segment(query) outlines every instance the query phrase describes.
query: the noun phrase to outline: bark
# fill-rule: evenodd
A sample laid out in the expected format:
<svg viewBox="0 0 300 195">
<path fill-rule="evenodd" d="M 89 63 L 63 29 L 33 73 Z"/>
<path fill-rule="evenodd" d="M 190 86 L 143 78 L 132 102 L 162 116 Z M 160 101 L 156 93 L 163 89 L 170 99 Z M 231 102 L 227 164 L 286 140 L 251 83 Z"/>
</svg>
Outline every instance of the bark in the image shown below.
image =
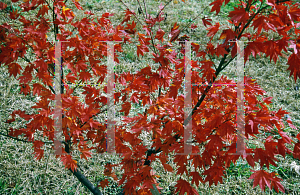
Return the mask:
<svg viewBox="0 0 300 195">
<path fill-rule="evenodd" d="M 97 186 L 94 186 L 78 169 L 76 170 L 74 170 L 74 172 L 70 169 L 69 169 L 73 174 L 74 175 L 75 175 L 80 182 L 85 186 L 95 195 L 103 195 Z"/>
</svg>

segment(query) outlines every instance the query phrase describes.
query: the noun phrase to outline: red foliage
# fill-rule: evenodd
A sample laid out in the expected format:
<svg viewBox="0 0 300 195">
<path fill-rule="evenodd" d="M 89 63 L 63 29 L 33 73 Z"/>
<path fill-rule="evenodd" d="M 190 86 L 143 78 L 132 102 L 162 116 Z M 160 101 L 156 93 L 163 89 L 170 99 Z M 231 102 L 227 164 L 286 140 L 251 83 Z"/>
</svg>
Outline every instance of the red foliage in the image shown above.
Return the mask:
<svg viewBox="0 0 300 195">
<path fill-rule="evenodd" d="M 299 33 L 300 9 L 289 1 L 280 3 L 270 0 L 258 6 L 251 0 L 241 4 L 228 14 L 228 20 L 232 26 L 221 26 L 219 22 L 213 24 L 212 19 L 202 18 L 203 26 L 208 26 L 207 35 L 211 39 L 224 39 L 224 43 L 215 46 L 212 42 L 207 43 L 204 50 L 200 50 L 199 43 L 192 43 L 192 52 L 195 52 L 197 59 L 192 61 L 191 79 L 193 83 L 232 84 L 225 87 L 208 85 L 192 86 L 191 98 L 193 110 L 191 118 L 185 119 L 184 112 L 185 99 L 181 93 L 185 74 L 185 59 L 177 55 L 184 52 L 183 46 L 179 53 L 173 46 L 183 29 L 175 22 L 170 32 L 152 27 L 165 20 L 161 17 L 164 7 L 160 6 L 160 12 L 157 17 L 148 16 L 142 24 L 147 33 L 143 34 L 136 29 L 135 13 L 127 9 L 124 18 L 119 25 L 114 26 L 108 18 L 114 14 L 105 13 L 99 18 L 95 18 L 91 12 L 84 12 L 91 16 L 78 20 L 71 9 L 62 0 L 54 1 L 52 6 L 42 1 L 25 1 L 20 5 L 25 13 L 38 8 L 37 20 L 28 20 L 16 10 L 9 13 L 10 20 L 16 20 L 23 24 L 24 28 L 18 29 L 7 23 L 1 25 L 1 42 L 0 64 L 8 67 L 8 72 L 19 80 L 21 88 L 20 93 L 41 96 L 40 100 L 32 108 L 38 111 L 27 116 L 24 111 L 16 110 L 7 122 L 13 123 L 17 115 L 26 120 L 26 127 L 21 129 L 11 129 L 8 135 L 16 137 L 22 134 L 33 143 L 36 159 L 43 158 L 43 143 L 35 132 L 39 132 L 51 142 L 55 137 L 53 116 L 55 109 L 49 105 L 56 97 L 53 91 L 55 54 L 55 47 L 47 38 L 46 34 L 55 30 L 55 38 L 62 41 L 62 70 L 71 70 L 61 80 L 65 87 L 61 95 L 63 116 L 62 125 L 64 150 L 67 154 L 58 155 L 66 167 L 75 171 L 78 162 L 73 159 L 72 151 L 77 150 L 81 153 L 80 158 L 88 159 L 96 152 L 104 152 L 106 148 L 106 121 L 96 121 L 95 116 L 106 111 L 108 86 L 101 89 L 94 85 L 83 86 L 85 99 L 81 101 L 73 92 L 79 88 L 65 85 L 67 82 L 76 83 L 87 83 L 94 77 L 100 85 L 105 79 L 108 69 L 107 65 L 101 65 L 108 54 L 106 41 L 115 41 L 115 51 L 122 52 L 122 44 L 135 44 L 131 41 L 137 34 L 139 43 L 137 47 L 137 56 L 141 57 L 150 52 L 154 56 L 153 62 L 159 64 L 158 68 L 148 66 L 134 73 L 126 72 L 115 75 L 115 82 L 122 84 L 122 89 L 115 93 L 115 102 L 122 102 L 122 109 L 117 112 L 124 112 L 123 125 L 115 128 L 115 151 L 122 154 L 121 166 L 125 172 L 118 183 L 125 184 L 124 190 L 126 194 L 148 193 L 153 184 L 158 185 L 150 163 L 159 159 L 166 171 L 173 172 L 173 168 L 167 163 L 170 152 L 183 153 L 185 144 L 184 131 L 187 123 L 192 120 L 192 127 L 193 142 L 197 144 L 191 148 L 193 155 L 177 155 L 174 161 L 178 167 L 177 174 L 191 177 L 191 183 L 183 179 L 177 180 L 176 191 L 181 193 L 198 194 L 192 185 L 207 182 L 211 185 L 221 183 L 224 172 L 231 162 L 235 163 L 239 157 L 245 158 L 252 167 L 257 163 L 268 168 L 270 163 L 276 167 L 276 154 L 285 157 L 285 153 L 293 153 L 294 158 L 300 158 L 300 145 L 296 143 L 293 151 L 288 150 L 284 144 L 295 144 L 283 131 L 284 125 L 282 121 L 285 111 L 272 112 L 268 109 L 272 98 L 257 99 L 265 93 L 252 79 L 245 77 L 245 138 L 248 139 L 266 131 L 272 134 L 264 142 L 264 148 L 244 148 L 248 155 L 232 155 L 236 150 L 236 95 L 234 82 L 220 74 L 231 58 L 235 58 L 238 50 L 236 44 L 228 40 L 239 40 L 245 36 L 250 42 L 245 44 L 245 63 L 251 56 L 264 54 L 276 63 L 278 59 L 289 47 L 293 49 L 288 58 L 288 64 L 295 81 L 300 77 L 300 58 Z M 254 186 L 259 185 L 263 191 L 266 185 L 278 191 L 285 191 L 279 180 L 274 173 L 259 170 L 254 172 L 249 179 L 254 179 Z M 139 136 L 143 130 L 152 135 L 152 147 L 145 146 Z M 227 4 L 230 0 L 217 0 L 211 3 L 212 7 L 211 12 L 219 13 L 222 6 Z M 189 172 L 186 167 L 188 160 L 196 168 L 204 169 L 202 176 L 197 172 Z M 137 116 L 131 116 L 133 105 L 141 101 L 143 106 Z M 105 175 L 118 180 L 111 166 L 107 165 Z M 271 41 L 264 35 L 270 30 L 279 35 Z M 31 62 L 26 56 L 29 52 L 37 58 Z M 78 1 L 73 0 L 77 9 L 83 9 Z M 66 28 L 67 24 L 78 31 L 75 35 L 70 28 Z M 24 60 L 27 64 L 21 66 L 16 60 Z M 98 185 L 103 187 L 107 186 L 108 179 Z M 119 62 L 117 52 L 115 52 L 114 61 Z M 5 9 L 7 5 L 0 3 L 0 9 Z M 247 33 L 250 28 L 255 29 L 253 34 Z M 49 13 L 53 20 L 44 19 Z M 289 119 L 288 126 L 296 128 Z M 88 146 L 87 141 L 92 141 L 93 147 Z M 215 58 L 219 63 L 211 61 L 210 57 Z M 33 78 L 40 81 L 33 84 Z M 169 35 L 169 42 L 163 41 L 168 39 L 165 35 Z"/>
</svg>

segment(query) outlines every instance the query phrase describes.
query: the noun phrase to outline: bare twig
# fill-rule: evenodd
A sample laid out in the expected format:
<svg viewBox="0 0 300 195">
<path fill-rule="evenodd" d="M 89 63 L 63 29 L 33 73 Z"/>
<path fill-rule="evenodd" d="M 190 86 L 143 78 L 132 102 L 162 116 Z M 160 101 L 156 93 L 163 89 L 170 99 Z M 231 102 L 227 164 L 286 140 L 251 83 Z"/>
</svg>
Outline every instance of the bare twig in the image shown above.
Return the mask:
<svg viewBox="0 0 300 195">
<path fill-rule="evenodd" d="M 142 22 L 140 21 L 134 12 L 133 13 L 133 14 L 140 24 L 143 26 Z M 129 10 L 130 10 L 128 6 L 121 0 L 118 0 Z"/>
<path fill-rule="evenodd" d="M 147 18 L 142 8 L 139 0 L 137 0 L 139 5 L 139 7 L 144 16 L 145 20 Z"/>
<path fill-rule="evenodd" d="M 148 18 L 148 14 L 145 2 L 145 0 L 143 0 L 143 3 L 145 8 L 146 16 L 146 20 Z"/>
<path fill-rule="evenodd" d="M 172 0 L 168 0 L 170 1 L 165 4 L 167 5 L 164 5 L 164 6 L 158 13 L 156 17 L 157 19 L 160 14 L 164 9 Z"/>
</svg>

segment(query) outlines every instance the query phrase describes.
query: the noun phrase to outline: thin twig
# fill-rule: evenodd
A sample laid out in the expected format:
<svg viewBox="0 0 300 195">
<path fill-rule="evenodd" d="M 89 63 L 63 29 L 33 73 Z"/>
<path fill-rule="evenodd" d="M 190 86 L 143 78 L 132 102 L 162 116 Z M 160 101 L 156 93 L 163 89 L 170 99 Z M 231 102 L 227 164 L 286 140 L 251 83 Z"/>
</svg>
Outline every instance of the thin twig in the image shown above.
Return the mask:
<svg viewBox="0 0 300 195">
<path fill-rule="evenodd" d="M 137 0 L 139 5 L 139 9 L 140 8 L 142 13 L 143 13 L 145 20 L 146 18 L 146 16 L 142 8 L 139 0 Z"/>
<path fill-rule="evenodd" d="M 142 22 L 140 21 L 134 12 L 132 12 L 135 17 L 142 26 L 143 26 Z M 121 0 L 118 0 L 122 3 L 123 3 L 124 6 L 130 11 L 131 11 L 127 5 Z"/>
<path fill-rule="evenodd" d="M 202 14 L 203 14 L 204 10 L 208 7 L 209 7 L 209 5 L 205 7 L 202 11 L 203 12 L 201 12 L 194 18 L 185 26 L 180 30 L 181 32 L 187 28 L 189 26 L 190 26 L 191 23 L 195 20 Z"/>
<path fill-rule="evenodd" d="M 164 9 L 172 0 L 168 0 L 170 1 L 165 5 L 164 6 L 158 13 L 156 17 L 157 19 L 160 14 Z"/>
<path fill-rule="evenodd" d="M 89 118 L 86 122 L 85 122 L 79 127 L 81 128 L 91 119 L 96 116 L 104 112 L 105 111 L 106 111 L 106 109 L 101 111 L 99 111 L 99 112 L 95 114 L 90 117 Z"/>
<path fill-rule="evenodd" d="M 13 139 L 19 141 L 26 143 L 33 143 L 33 141 L 31 141 L 20 139 L 16 137 L 11 136 L 6 134 L 0 133 L 0 135 L 1 135 L 5 137 Z M 45 141 L 43 141 L 43 142 L 43 143 L 48 144 L 53 144 L 52 140 L 51 142 Z"/>
<path fill-rule="evenodd" d="M 145 2 L 145 0 L 143 0 L 143 3 L 145 8 L 146 16 L 146 20 L 148 18 L 148 14 Z"/>
</svg>

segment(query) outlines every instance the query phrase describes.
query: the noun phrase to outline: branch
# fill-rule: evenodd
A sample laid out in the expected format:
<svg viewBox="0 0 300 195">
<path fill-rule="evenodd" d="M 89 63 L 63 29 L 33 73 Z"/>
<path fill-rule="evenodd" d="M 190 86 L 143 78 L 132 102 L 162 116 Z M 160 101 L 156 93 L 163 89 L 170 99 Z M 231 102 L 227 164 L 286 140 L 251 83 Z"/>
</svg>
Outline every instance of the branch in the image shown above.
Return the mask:
<svg viewBox="0 0 300 195">
<path fill-rule="evenodd" d="M 268 6 L 269 5 L 265 6 L 259 9 L 258 12 L 253 15 L 248 21 L 241 31 L 238 37 L 237 38 L 238 41 L 241 37 L 244 31 L 249 25 L 251 22 L 256 16 L 257 15 L 263 10 L 268 7 Z M 236 31 L 238 28 L 237 26 Z"/>
<path fill-rule="evenodd" d="M 141 21 L 137 18 L 136 14 L 133 12 L 133 14 L 140 24 L 143 25 Z M 121 0 L 118 0 L 122 3 L 123 3 L 124 6 L 129 10 L 130 10 L 128 6 Z"/>
<path fill-rule="evenodd" d="M 165 5 L 164 6 L 158 13 L 156 17 L 157 19 L 159 15 L 164 9 L 172 0 L 168 0 L 170 1 Z"/>
<path fill-rule="evenodd" d="M 190 24 L 200 16 L 204 11 L 208 6 L 209 8 L 209 5 L 208 5 L 201 11 L 203 12 L 201 12 L 194 18 L 185 26 L 180 30 L 181 32 L 187 28 L 189 25 L 190 27 Z"/>
<path fill-rule="evenodd" d="M 33 141 L 31 141 L 20 139 L 16 137 L 11 136 L 6 134 L 0 133 L 0 135 L 4 136 L 5 137 L 13 139 L 21 142 L 28 143 L 33 143 Z M 52 142 L 42 141 L 46 144 L 51 144 L 54 142 L 50 141 Z"/>
<path fill-rule="evenodd" d="M 99 112 L 95 114 L 90 117 L 89 118 L 86 122 L 85 122 L 79 127 L 81 128 L 92 118 L 98 115 L 99 114 L 104 112 L 105 111 L 107 110 L 102 110 L 104 111 L 99 111 Z"/>
<path fill-rule="evenodd" d="M 30 60 L 25 56 L 23 57 L 22 58 L 22 59 L 31 64 L 32 64 Z M 55 93 L 55 92 L 52 86 L 48 85 L 48 86 L 52 92 L 54 95 Z M 35 70 L 38 72 L 38 71 L 36 68 Z M 50 72 L 50 71 L 49 70 L 49 72 Z"/>
<path fill-rule="evenodd" d="M 144 5 L 146 14 L 146 20 L 148 18 L 148 14 L 145 2 L 145 0 L 143 0 Z"/>
<path fill-rule="evenodd" d="M 73 171 L 70 168 L 69 170 L 74 174 L 72 175 L 76 176 L 79 181 L 85 186 L 95 195 L 102 195 L 102 194 L 98 187 L 94 186 L 81 172 L 77 169 Z"/>
<path fill-rule="evenodd" d="M 145 18 L 146 19 L 147 18 L 143 10 L 142 9 L 141 5 L 139 0 L 137 0 L 139 5 L 139 7 Z"/>
</svg>

